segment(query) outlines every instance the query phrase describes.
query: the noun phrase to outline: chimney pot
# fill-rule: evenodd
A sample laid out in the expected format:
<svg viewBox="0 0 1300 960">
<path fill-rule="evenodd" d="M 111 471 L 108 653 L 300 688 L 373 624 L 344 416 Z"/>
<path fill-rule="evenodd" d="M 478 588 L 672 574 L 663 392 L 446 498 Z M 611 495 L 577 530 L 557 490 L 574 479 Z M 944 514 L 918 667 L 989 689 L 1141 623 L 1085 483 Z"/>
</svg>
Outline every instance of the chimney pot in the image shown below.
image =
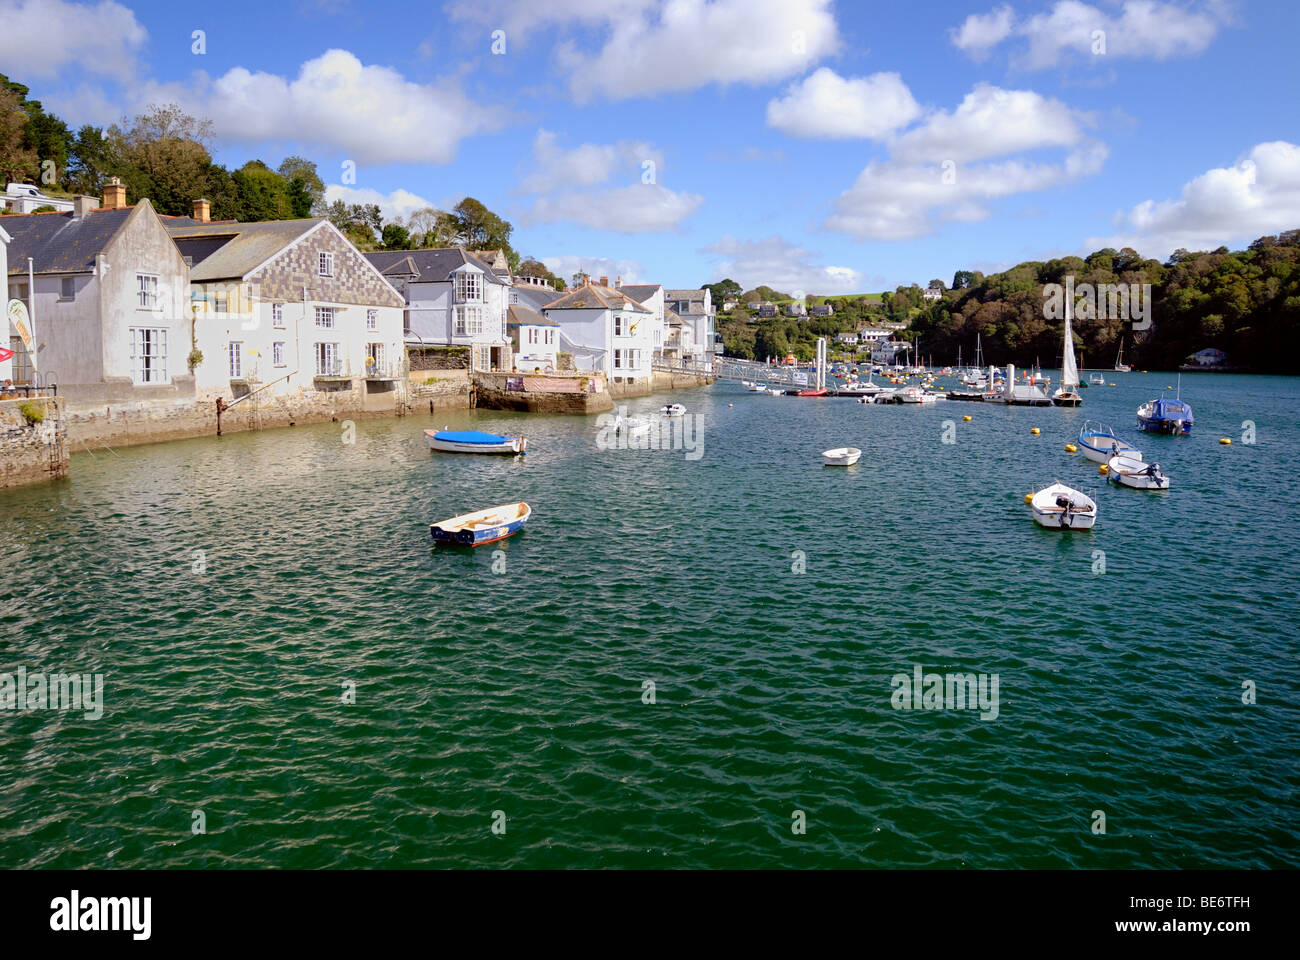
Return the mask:
<svg viewBox="0 0 1300 960">
<path fill-rule="evenodd" d="M 102 209 L 121 209 L 126 207 L 126 189 L 119 178 L 115 176 L 110 178 L 104 187 L 104 195 L 102 205 Z"/>
<path fill-rule="evenodd" d="M 206 223 L 210 222 L 210 202 L 205 199 L 197 199 L 193 201 L 193 212 L 192 219 L 196 220 L 202 223 Z"/>
</svg>

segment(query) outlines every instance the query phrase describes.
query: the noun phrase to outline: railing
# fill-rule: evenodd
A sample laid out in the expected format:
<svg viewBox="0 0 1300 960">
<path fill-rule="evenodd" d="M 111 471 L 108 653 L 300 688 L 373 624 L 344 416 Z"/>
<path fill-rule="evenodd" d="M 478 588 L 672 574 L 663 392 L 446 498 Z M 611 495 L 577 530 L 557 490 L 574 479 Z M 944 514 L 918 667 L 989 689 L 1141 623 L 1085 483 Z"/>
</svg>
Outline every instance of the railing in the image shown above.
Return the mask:
<svg viewBox="0 0 1300 960">
<path fill-rule="evenodd" d="M 371 358 L 367 358 L 364 375 L 366 379 L 375 380 L 381 380 L 400 379 L 402 375 L 401 367 L 399 363 L 391 361 L 372 361 Z"/>
<path fill-rule="evenodd" d="M 655 358 L 651 365 L 653 370 L 662 372 L 683 373 L 704 376 L 714 376 L 714 364 L 687 359 L 661 358 Z"/>
<path fill-rule="evenodd" d="M 319 378 L 350 378 L 351 374 L 347 364 L 341 359 L 325 362 L 318 359 L 316 363 L 314 377 Z"/>
</svg>

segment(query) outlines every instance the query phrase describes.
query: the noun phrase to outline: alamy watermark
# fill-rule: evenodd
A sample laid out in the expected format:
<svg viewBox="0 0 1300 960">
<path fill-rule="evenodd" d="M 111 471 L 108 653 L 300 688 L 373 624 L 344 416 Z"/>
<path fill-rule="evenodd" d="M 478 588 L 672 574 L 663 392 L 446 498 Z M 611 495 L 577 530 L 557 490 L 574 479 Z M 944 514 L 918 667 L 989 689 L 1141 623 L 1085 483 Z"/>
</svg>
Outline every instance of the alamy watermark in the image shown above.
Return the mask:
<svg viewBox="0 0 1300 960">
<path fill-rule="evenodd" d="M 87 719 L 99 719 L 103 714 L 103 674 L 55 673 L 47 674 L 40 672 L 28 673 L 25 667 L 19 667 L 13 673 L 0 673 L 0 710 L 31 712 L 38 710 L 63 710 L 82 711 Z"/>
<path fill-rule="evenodd" d="M 996 720 L 999 714 L 999 674 L 950 673 L 946 674 L 926 673 L 920 664 L 914 666 L 913 674 L 899 673 L 891 677 L 891 686 L 895 688 L 891 698 L 892 707 L 897 710 L 980 710 L 980 720 Z"/>
<path fill-rule="evenodd" d="M 1145 331 L 1151 327 L 1152 299 L 1152 284 L 1080 284 L 1076 287 L 1073 275 L 1066 275 L 1064 284 L 1045 284 L 1043 290 L 1043 314 L 1046 319 L 1061 320 L 1065 318 L 1065 304 L 1069 303 L 1073 309 L 1072 316 L 1076 319 L 1104 319 L 1132 321 L 1134 331 Z"/>
<path fill-rule="evenodd" d="M 619 406 L 614 413 L 603 413 L 597 419 L 596 447 L 600 450 L 683 450 L 687 461 L 701 460 L 704 452 L 703 416 L 694 414 L 669 415 L 659 413 L 634 416 L 627 416 L 627 406 Z"/>
</svg>

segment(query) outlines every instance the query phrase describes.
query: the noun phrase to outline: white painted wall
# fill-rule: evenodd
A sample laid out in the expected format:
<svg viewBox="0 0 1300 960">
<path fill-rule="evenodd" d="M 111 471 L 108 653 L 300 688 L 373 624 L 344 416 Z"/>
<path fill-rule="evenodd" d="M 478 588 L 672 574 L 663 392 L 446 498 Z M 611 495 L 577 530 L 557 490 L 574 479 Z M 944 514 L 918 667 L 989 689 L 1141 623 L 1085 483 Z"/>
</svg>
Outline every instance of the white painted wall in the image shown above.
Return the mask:
<svg viewBox="0 0 1300 960">
<path fill-rule="evenodd" d="M 9 337 L 14 333 L 7 319 L 7 310 L 8 296 L 7 289 L 8 267 L 8 244 L 11 238 L 0 226 L 0 284 L 4 285 L 0 292 L 0 303 L 6 311 L 6 318 L 3 325 L 7 335 L 0 342 L 0 346 L 8 348 L 10 343 Z M 0 365 L 0 387 L 7 380 L 12 378 L 12 360 L 1 360 Z"/>
</svg>

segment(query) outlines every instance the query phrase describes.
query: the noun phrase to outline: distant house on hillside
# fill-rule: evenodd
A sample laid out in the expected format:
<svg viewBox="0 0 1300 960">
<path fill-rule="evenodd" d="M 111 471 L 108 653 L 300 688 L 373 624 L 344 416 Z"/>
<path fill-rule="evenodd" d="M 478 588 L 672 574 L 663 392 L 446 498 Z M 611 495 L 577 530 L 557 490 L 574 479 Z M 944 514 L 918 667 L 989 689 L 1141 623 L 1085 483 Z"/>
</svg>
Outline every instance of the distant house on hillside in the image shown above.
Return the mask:
<svg viewBox="0 0 1300 960">
<path fill-rule="evenodd" d="M 807 312 L 803 302 L 797 301 L 785 305 L 784 309 L 785 316 L 796 317 L 805 316 Z"/>
<path fill-rule="evenodd" d="M 814 305 L 809 308 L 809 316 L 818 317 L 830 317 L 834 315 L 832 304 L 826 303 L 824 304 L 818 304 Z"/>
<path fill-rule="evenodd" d="M 836 335 L 836 340 L 844 345 L 853 346 L 857 346 L 860 341 L 859 335 L 855 332 L 842 332 Z"/>
<path fill-rule="evenodd" d="M 932 301 L 942 299 L 944 291 L 940 288 L 934 287 L 929 287 L 923 290 L 923 298 L 928 301 Z"/>
<path fill-rule="evenodd" d="M 49 197 L 43 194 L 38 187 L 30 184 L 12 182 L 7 184 L 5 193 L 0 196 L 0 209 L 19 214 L 29 213 L 46 206 L 52 207 L 57 212 L 71 212 L 74 207 L 74 199 Z"/>
<path fill-rule="evenodd" d="M 777 309 L 775 305 L 765 301 L 757 305 L 757 316 L 760 318 L 773 318 L 777 316 Z"/>
</svg>

